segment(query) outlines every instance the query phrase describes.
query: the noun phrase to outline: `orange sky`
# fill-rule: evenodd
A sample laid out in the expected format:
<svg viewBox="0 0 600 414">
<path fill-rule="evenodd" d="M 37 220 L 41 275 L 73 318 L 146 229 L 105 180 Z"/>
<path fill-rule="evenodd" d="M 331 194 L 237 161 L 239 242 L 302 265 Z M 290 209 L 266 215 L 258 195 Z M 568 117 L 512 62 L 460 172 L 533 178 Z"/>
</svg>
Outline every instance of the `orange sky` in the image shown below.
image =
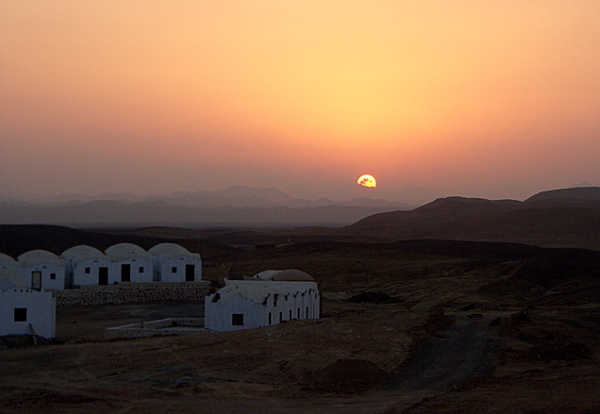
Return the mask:
<svg viewBox="0 0 600 414">
<path fill-rule="evenodd" d="M 280 1 L 104 0 L 99 2 L 27 0 L 7 0 L 0 3 L 0 182 L 29 192 L 52 193 L 123 191 L 141 194 L 221 188 L 235 184 L 280 188 L 303 187 L 305 196 L 339 198 L 362 196 L 388 198 L 405 187 L 428 187 L 442 194 L 521 199 L 538 191 L 584 183 L 600 186 L 600 28 L 600 2 L 535 0 L 407 1 Z M 375 175 L 378 189 L 363 189 L 354 183 L 363 172 Z"/>
</svg>

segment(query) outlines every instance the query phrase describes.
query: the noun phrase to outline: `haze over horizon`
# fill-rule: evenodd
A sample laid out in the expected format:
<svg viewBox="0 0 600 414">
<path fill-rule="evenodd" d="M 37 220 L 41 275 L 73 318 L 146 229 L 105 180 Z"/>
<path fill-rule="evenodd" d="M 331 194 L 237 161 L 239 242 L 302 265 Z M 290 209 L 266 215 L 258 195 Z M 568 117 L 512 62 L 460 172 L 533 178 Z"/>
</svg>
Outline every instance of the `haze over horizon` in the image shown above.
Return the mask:
<svg viewBox="0 0 600 414">
<path fill-rule="evenodd" d="M 0 181 L 5 189 L 46 196 L 72 193 L 97 194 L 116 191 L 137 194 L 166 194 L 182 191 L 216 190 L 239 184 L 259 188 L 275 187 L 296 197 L 342 199 L 361 197 L 400 200 L 402 194 L 421 191 L 436 196 L 461 195 L 471 197 L 524 199 L 543 190 L 600 184 L 600 58 L 598 54 L 600 2 L 531 1 L 480 2 L 475 0 L 402 2 L 326 1 L 282 2 L 272 0 L 211 2 L 165 1 L 148 2 L 132 1 L 77 2 L 37 0 L 0 3 Z M 376 189 L 356 186 L 356 179 L 367 172 L 378 178 Z"/>
</svg>

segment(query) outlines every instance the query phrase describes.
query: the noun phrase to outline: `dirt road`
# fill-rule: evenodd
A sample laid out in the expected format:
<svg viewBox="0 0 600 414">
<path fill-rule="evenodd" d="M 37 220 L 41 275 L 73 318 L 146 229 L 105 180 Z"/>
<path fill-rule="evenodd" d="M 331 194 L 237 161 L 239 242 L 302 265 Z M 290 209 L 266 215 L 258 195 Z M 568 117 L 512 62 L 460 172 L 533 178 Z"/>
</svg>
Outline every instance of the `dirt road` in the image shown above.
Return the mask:
<svg viewBox="0 0 600 414">
<path fill-rule="evenodd" d="M 395 379 L 383 385 L 386 390 L 412 391 L 425 390 L 441 391 L 446 390 L 473 376 L 488 374 L 493 370 L 493 363 L 500 350 L 500 343 L 497 335 L 499 327 L 490 325 L 491 317 L 471 318 L 466 314 L 449 315 L 455 322 L 437 336 L 419 345 L 416 351 L 407 361 Z"/>
</svg>

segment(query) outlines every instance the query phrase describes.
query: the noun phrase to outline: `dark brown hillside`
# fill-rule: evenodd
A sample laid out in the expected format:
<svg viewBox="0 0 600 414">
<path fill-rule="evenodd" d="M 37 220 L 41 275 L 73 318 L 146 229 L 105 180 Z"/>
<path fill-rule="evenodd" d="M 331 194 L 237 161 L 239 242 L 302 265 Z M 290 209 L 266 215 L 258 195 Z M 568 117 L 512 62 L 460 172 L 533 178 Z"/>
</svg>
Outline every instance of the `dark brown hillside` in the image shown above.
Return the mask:
<svg viewBox="0 0 600 414">
<path fill-rule="evenodd" d="M 438 200 L 412 211 L 398 211 L 373 215 L 341 230 L 347 235 L 366 236 L 383 240 L 440 239 L 522 243 L 546 247 L 574 247 L 594 249 L 600 249 L 600 203 L 590 199 L 543 198 L 526 203 L 508 200 L 496 201 L 453 197 Z"/>
<path fill-rule="evenodd" d="M 521 202 L 509 200 L 495 201 L 457 197 L 439 199 L 411 211 L 398 211 L 373 215 L 344 228 L 350 233 L 382 237 L 380 238 L 401 240 L 427 238 L 441 238 L 445 234 L 452 234 L 455 228 L 461 228 L 474 225 L 480 221 L 498 216 L 504 213 L 518 209 L 522 206 Z"/>
<path fill-rule="evenodd" d="M 578 187 L 576 188 L 558 189 L 554 190 L 544 191 L 534 195 L 526 200 L 525 201 L 526 203 L 537 202 L 545 200 L 552 200 L 556 201 L 561 199 L 570 200 L 593 201 L 600 201 L 600 187 Z"/>
<path fill-rule="evenodd" d="M 56 254 L 60 254 L 69 247 L 84 244 L 103 250 L 117 243 L 127 242 L 136 244 L 147 250 L 156 244 L 168 241 L 178 243 L 194 252 L 199 252 L 205 255 L 216 255 L 235 250 L 234 248 L 214 242 L 197 239 L 178 239 L 155 237 L 145 237 L 133 235 L 103 233 L 73 229 L 67 227 L 48 225 L 0 225 L 0 252 L 15 258 L 26 251 L 37 249 L 47 250 Z"/>
</svg>

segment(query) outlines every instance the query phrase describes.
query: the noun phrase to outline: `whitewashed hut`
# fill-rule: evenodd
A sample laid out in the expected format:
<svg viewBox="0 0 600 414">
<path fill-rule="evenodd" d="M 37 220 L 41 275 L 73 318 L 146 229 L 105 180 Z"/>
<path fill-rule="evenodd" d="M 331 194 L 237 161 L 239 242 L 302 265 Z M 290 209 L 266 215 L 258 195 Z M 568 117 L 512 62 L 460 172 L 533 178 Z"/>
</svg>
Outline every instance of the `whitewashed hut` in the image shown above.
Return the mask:
<svg viewBox="0 0 600 414">
<path fill-rule="evenodd" d="M 109 257 L 99 250 L 87 245 L 79 245 L 70 248 L 64 251 L 61 256 L 64 260 L 65 264 L 66 280 L 67 287 L 90 285 L 105 285 L 109 284 L 109 275 L 112 263 Z"/>
<path fill-rule="evenodd" d="M 320 296 L 317 284 L 313 281 L 293 281 L 290 274 L 288 281 L 262 281 L 258 280 L 226 281 L 226 286 L 215 293 L 205 298 L 205 328 L 217 331 L 227 331 L 256 328 L 280 323 L 296 319 L 318 319 L 320 315 Z"/>
<path fill-rule="evenodd" d="M 25 281 L 29 280 L 31 282 L 27 286 L 36 290 L 44 289 L 49 290 L 61 290 L 65 289 L 65 268 L 62 259 L 53 253 L 45 250 L 32 250 L 20 255 L 17 260 L 23 269 L 22 274 Z"/>
<path fill-rule="evenodd" d="M 111 258 L 111 268 L 109 272 L 108 279 L 108 284 L 128 282 L 140 283 L 153 281 L 153 266 L 150 254 L 140 247 L 134 244 L 128 243 L 119 243 L 108 248 L 105 252 L 107 256 Z"/>
<path fill-rule="evenodd" d="M 29 287 L 31 282 L 30 278 L 25 278 L 23 274 L 23 268 L 16 260 L 6 254 L 0 253 L 0 289 L 5 289 L 15 287 Z"/>
<path fill-rule="evenodd" d="M 40 291 L 24 288 L 11 288 L 13 289 L 0 290 L 0 336 L 9 335 L 32 334 L 47 338 L 53 338 L 55 335 L 56 313 L 56 303 L 51 292 Z"/>
<path fill-rule="evenodd" d="M 201 280 L 202 272 L 202 262 L 199 254 L 189 252 L 186 248 L 174 243 L 162 243 L 154 246 L 147 252 L 151 255 L 154 268 L 154 281 L 171 282 L 191 282 Z"/>
</svg>

